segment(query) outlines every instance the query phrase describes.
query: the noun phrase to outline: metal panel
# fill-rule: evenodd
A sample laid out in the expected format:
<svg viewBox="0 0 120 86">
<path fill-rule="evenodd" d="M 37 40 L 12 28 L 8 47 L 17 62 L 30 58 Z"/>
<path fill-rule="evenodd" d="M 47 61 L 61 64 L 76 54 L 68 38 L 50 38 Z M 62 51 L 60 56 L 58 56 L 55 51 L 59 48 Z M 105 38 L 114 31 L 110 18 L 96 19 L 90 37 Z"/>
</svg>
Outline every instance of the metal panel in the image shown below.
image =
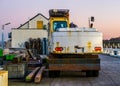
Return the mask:
<svg viewBox="0 0 120 86">
<path fill-rule="evenodd" d="M 69 57 L 64 58 L 66 57 L 63 57 L 59 58 L 61 57 L 57 57 L 55 56 L 54 58 L 54 55 L 48 59 L 49 66 L 49 70 L 56 70 L 67 71 L 65 70 L 69 71 L 67 70 L 72 71 L 77 71 L 92 70 L 100 70 L 100 58 L 99 60 L 98 55 L 87 55 L 87 54 L 82 56 L 78 55 L 77 58 L 75 54 L 75 56 L 71 55 L 72 56 L 74 57 L 71 57 L 67 58 Z"/>
<path fill-rule="evenodd" d="M 8 78 L 24 78 L 26 71 L 25 73 L 26 69 L 26 65 L 24 64 L 8 64 L 10 65 L 5 65 L 4 69 L 8 70 Z"/>
<path fill-rule="evenodd" d="M 54 32 L 52 36 L 53 39 L 52 44 L 53 44 L 52 48 L 52 52 L 56 53 L 98 53 L 98 51 L 94 51 L 96 50 L 93 48 L 97 47 L 101 47 L 101 51 L 100 52 L 104 51 L 103 50 L 102 45 L 102 33 L 95 31 L 97 32 L 93 31 L 95 32 L 89 32 L 73 31 L 69 31 L 65 32 L 67 31 L 63 31 L 61 32 Z M 63 51 L 59 52 L 56 51 L 55 48 L 56 47 L 62 47 L 64 48 Z"/>
<path fill-rule="evenodd" d="M 12 30 L 12 48 L 24 48 L 25 47 L 24 44 L 26 40 L 27 42 L 29 38 L 36 38 L 34 39 L 38 38 L 42 38 L 40 39 L 44 38 L 47 38 L 48 35 L 46 34 L 48 34 L 47 31 L 48 30 L 26 30 L 21 29 L 17 30 Z"/>
</svg>

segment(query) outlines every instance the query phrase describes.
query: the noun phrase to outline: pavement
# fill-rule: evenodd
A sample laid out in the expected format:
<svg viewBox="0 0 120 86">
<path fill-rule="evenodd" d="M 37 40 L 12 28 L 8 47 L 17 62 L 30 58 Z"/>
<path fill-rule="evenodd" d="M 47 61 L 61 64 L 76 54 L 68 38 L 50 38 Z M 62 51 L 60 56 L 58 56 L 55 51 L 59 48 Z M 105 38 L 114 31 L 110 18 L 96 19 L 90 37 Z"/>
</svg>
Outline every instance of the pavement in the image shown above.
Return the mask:
<svg viewBox="0 0 120 86">
<path fill-rule="evenodd" d="M 83 76 L 84 74 L 79 72 L 78 74 L 78 72 L 73 74 L 74 73 L 69 74 L 71 73 L 66 73 L 66 75 L 55 78 L 53 78 L 43 77 L 40 83 L 39 84 L 35 84 L 34 82 L 27 83 L 23 81 L 25 80 L 17 80 L 9 79 L 9 86 L 120 86 L 120 58 L 110 56 L 106 55 L 99 55 L 99 56 L 101 60 L 101 69 L 99 73 L 100 73 L 98 77 L 87 77 Z"/>
</svg>

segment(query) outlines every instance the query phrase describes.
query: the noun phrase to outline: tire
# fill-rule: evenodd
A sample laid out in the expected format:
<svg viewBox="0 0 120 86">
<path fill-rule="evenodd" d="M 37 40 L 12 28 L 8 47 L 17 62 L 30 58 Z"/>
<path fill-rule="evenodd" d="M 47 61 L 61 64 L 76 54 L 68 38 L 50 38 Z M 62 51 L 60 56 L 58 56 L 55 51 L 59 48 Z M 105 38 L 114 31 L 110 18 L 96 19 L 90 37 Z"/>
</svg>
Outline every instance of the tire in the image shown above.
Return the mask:
<svg viewBox="0 0 120 86">
<path fill-rule="evenodd" d="M 99 71 L 97 70 L 89 70 L 87 71 L 86 72 L 86 77 L 98 77 L 99 75 Z"/>
<path fill-rule="evenodd" d="M 49 78 L 54 78 L 54 71 L 49 71 Z"/>
<path fill-rule="evenodd" d="M 98 70 L 94 70 L 93 73 L 94 77 L 98 77 L 99 75 L 99 71 Z"/>
<path fill-rule="evenodd" d="M 49 71 L 49 78 L 55 78 L 60 76 L 60 71 Z"/>
<path fill-rule="evenodd" d="M 56 78 L 57 77 L 61 76 L 60 75 L 60 71 L 55 71 Z"/>
</svg>

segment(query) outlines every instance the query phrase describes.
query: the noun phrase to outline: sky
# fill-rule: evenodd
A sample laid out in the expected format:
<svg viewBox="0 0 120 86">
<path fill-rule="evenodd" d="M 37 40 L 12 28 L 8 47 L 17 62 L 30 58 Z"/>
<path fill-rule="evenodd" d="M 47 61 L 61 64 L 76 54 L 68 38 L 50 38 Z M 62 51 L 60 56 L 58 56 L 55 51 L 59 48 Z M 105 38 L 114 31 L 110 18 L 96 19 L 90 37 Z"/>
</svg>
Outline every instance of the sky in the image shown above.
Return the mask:
<svg viewBox="0 0 120 86">
<path fill-rule="evenodd" d="M 48 14 L 49 9 L 69 9 L 70 11 L 70 21 L 75 23 L 76 24 L 80 27 L 88 27 L 88 19 L 92 16 L 96 17 L 95 18 L 94 27 L 98 29 L 99 31 L 103 33 L 103 38 L 105 39 L 109 39 L 115 37 L 120 37 L 120 0 L 0 0 L 0 27 L 1 28 L 3 27 L 1 26 L 9 22 L 12 23 L 4 27 L 5 38 L 7 39 L 7 33 L 11 31 L 11 28 L 16 28 L 20 26 L 20 24 L 22 24 L 29 20 L 29 19 L 33 17 L 39 13 L 41 13 L 47 17 L 48 19 L 49 17 L 49 12 Z M 2 30 L 0 29 L 0 31 Z"/>
</svg>

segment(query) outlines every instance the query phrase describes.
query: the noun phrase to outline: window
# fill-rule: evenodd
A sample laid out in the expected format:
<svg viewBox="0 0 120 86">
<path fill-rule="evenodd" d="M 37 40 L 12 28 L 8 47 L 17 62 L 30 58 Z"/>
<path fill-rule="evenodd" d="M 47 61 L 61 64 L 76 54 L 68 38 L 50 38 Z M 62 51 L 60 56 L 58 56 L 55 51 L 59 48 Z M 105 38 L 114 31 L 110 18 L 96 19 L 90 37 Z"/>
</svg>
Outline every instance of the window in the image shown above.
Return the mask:
<svg viewBox="0 0 120 86">
<path fill-rule="evenodd" d="M 38 29 L 42 29 L 43 27 L 43 21 L 37 21 L 37 27 Z"/>
<path fill-rule="evenodd" d="M 56 31 L 60 28 L 66 28 L 67 26 L 67 22 L 65 21 L 54 21 L 53 24 L 53 30 Z"/>
</svg>

